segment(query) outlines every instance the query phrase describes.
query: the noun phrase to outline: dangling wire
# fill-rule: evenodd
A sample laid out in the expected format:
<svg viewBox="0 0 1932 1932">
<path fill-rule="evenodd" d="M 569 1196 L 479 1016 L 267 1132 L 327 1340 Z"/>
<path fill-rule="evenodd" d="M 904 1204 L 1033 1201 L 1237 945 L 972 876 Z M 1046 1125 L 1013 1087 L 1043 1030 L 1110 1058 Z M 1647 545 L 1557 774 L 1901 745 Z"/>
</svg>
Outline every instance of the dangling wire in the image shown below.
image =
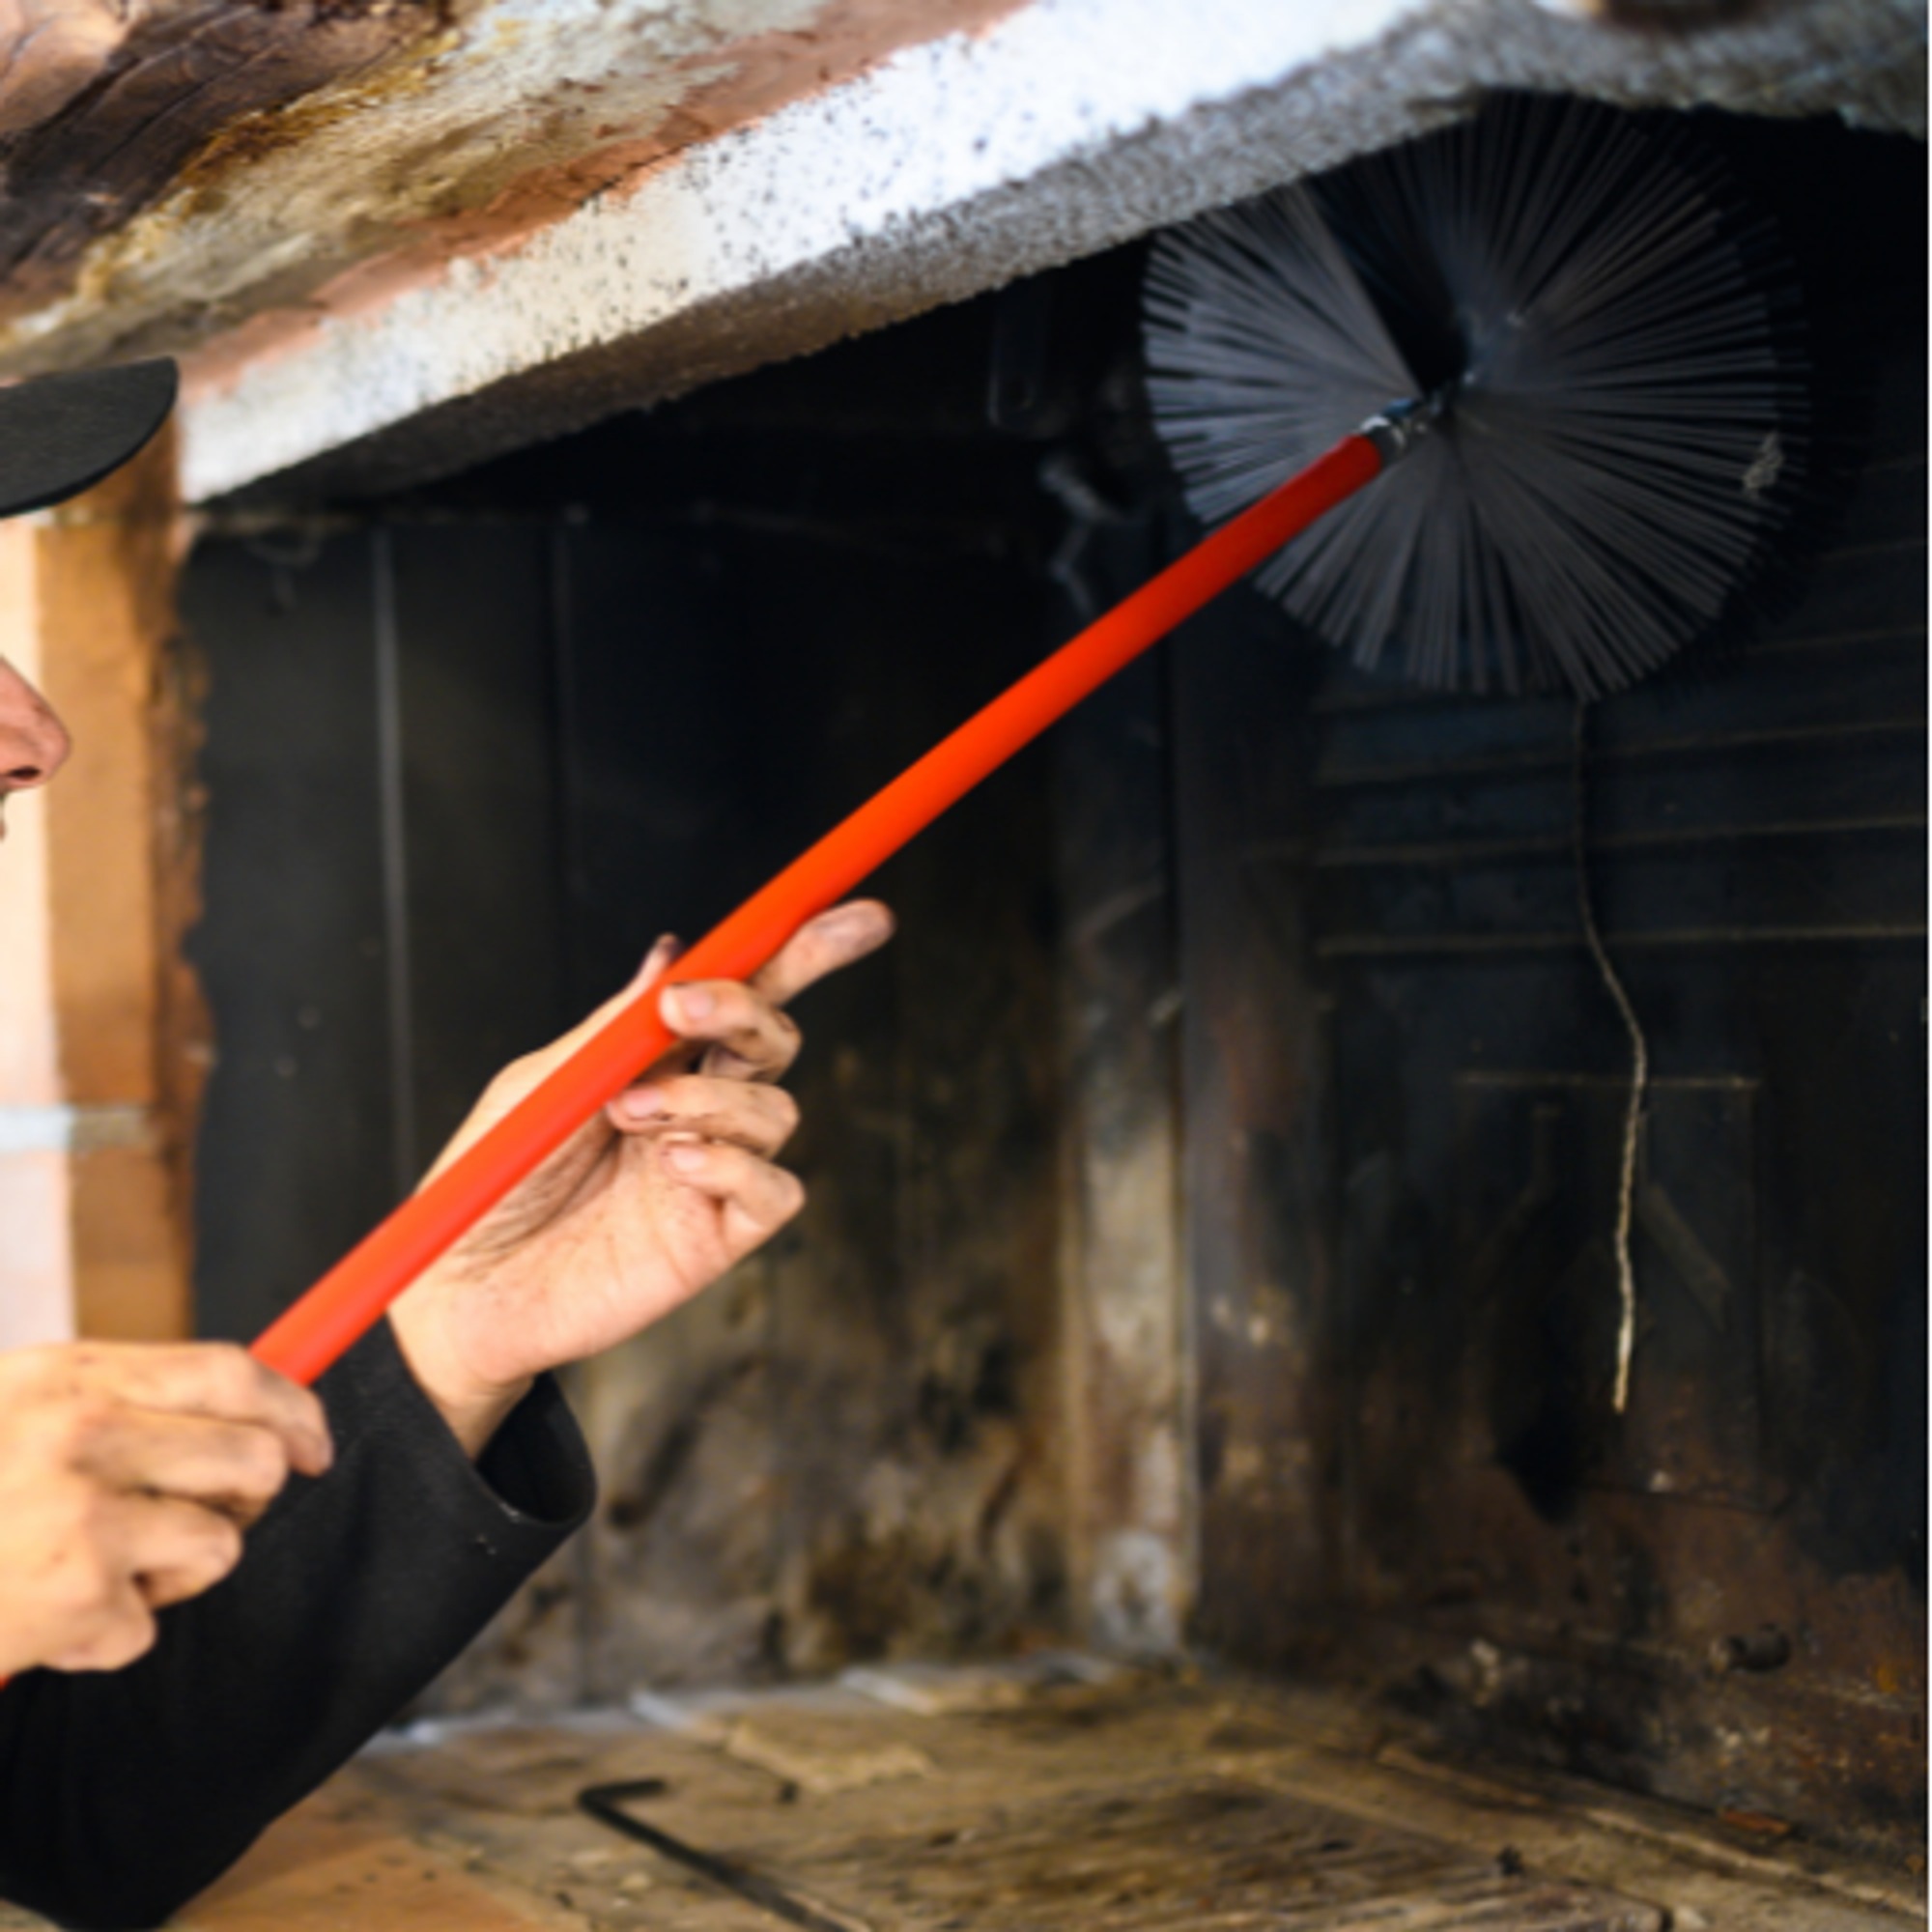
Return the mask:
<svg viewBox="0 0 1932 1932">
<path fill-rule="evenodd" d="M 1649 1074 L 1648 1043 L 1628 993 L 1606 952 L 1593 907 L 1587 851 L 1587 701 L 1578 698 L 1575 710 L 1575 760 L 1574 856 L 1580 920 L 1589 952 L 1623 1021 L 1632 1044 L 1632 1070 L 1624 1124 L 1613 1248 L 1618 1277 L 1620 1309 L 1613 1406 L 1620 1415 L 1627 1409 L 1635 1335 L 1636 1296 L 1632 1249 L 1636 1164 Z"/>
</svg>

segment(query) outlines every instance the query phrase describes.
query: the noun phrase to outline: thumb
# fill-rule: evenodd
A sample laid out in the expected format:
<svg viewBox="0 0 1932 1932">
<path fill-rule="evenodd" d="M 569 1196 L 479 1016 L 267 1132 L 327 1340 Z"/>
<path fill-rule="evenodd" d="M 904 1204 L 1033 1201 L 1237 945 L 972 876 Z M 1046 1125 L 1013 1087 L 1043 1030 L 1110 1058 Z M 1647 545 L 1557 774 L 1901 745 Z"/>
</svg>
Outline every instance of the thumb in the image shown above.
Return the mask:
<svg viewBox="0 0 1932 1932">
<path fill-rule="evenodd" d="M 686 949 L 675 934 L 666 933 L 655 942 L 632 980 L 616 994 L 603 1003 L 577 1026 L 516 1065 L 537 1068 L 538 1080 L 566 1059 L 656 982 Z"/>
<path fill-rule="evenodd" d="M 675 935 L 664 934 L 655 943 L 631 980 L 576 1026 L 553 1041 L 504 1067 L 492 1081 L 473 1109 L 424 1177 L 424 1184 L 438 1176 L 567 1059 L 658 980 L 685 949 Z M 600 1142 L 611 1131 L 599 1114 L 585 1125 Z M 578 1145 L 582 1130 L 556 1152 Z"/>
</svg>

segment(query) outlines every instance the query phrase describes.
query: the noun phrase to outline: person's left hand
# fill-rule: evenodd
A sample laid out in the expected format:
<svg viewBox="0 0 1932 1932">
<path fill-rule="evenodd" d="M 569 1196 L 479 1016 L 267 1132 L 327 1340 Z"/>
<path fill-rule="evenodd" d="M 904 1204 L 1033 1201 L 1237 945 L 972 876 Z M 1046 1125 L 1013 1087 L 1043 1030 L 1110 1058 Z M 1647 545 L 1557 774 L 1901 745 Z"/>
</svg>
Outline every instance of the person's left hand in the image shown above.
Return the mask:
<svg viewBox="0 0 1932 1932">
<path fill-rule="evenodd" d="M 611 1348 L 670 1312 L 755 1248 L 800 1210 L 804 1188 L 772 1161 L 797 1123 L 797 1104 L 775 1084 L 796 1057 L 801 1036 L 781 1008 L 808 984 L 877 949 L 892 933 L 891 915 L 878 902 L 853 901 L 811 920 L 750 983 L 702 980 L 659 994 L 664 1022 L 689 1045 L 679 1048 L 580 1130 L 394 1302 L 389 1319 L 410 1370 L 473 1457 L 540 1373 Z M 433 1176 L 469 1146 L 621 1006 L 644 992 L 675 960 L 676 945 L 662 939 L 630 987 L 568 1035 L 501 1072 L 431 1171 Z"/>
</svg>

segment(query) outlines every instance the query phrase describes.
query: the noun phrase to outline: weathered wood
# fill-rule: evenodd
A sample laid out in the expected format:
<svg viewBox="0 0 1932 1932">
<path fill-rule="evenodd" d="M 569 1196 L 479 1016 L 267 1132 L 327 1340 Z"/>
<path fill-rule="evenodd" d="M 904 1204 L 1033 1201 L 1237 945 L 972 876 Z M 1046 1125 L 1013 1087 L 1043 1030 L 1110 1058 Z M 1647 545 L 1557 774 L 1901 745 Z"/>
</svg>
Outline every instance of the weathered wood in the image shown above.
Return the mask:
<svg viewBox="0 0 1932 1932">
<path fill-rule="evenodd" d="M 9 1205 L 20 1239 L 9 1264 L 8 1298 L 17 1298 L 17 1339 L 48 1339 L 75 1321 L 82 1333 L 126 1339 L 173 1339 L 189 1331 L 183 1154 L 192 1123 L 165 1068 L 173 1062 L 174 929 L 168 917 L 175 853 L 154 836 L 155 804 L 173 790 L 156 712 L 174 627 L 172 597 L 179 527 L 172 451 L 164 439 L 113 479 L 48 517 L 9 526 L 7 654 L 43 687 L 72 733 L 75 750 L 55 789 L 32 800 L 23 814 L 11 915 L 8 1102 L 24 1105 L 9 1154 L 9 1173 L 35 1192 Z"/>
<path fill-rule="evenodd" d="M 0 86 L 0 157 L 8 189 L 0 209 L 0 315 L 18 315 L 65 290 L 88 246 L 175 185 L 183 170 L 212 137 L 249 116 L 287 105 L 326 84 L 349 79 L 440 24 L 441 0 L 301 0 L 290 5 L 258 4 L 256 0 L 175 0 L 135 15 L 126 29 L 108 8 L 82 9 L 75 19 L 53 22 L 53 46 L 41 45 L 50 24 L 35 13 L 0 20 L 0 53 L 26 57 L 12 88 Z"/>
</svg>

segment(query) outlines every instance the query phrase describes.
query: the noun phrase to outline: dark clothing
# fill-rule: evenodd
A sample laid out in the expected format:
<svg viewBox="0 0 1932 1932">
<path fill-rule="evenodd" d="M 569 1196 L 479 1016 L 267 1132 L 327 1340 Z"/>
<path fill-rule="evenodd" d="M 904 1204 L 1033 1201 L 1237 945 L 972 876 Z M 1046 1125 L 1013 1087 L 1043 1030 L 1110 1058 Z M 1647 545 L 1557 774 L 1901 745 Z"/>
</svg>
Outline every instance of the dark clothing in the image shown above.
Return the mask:
<svg viewBox="0 0 1932 1932">
<path fill-rule="evenodd" d="M 107 1932 L 154 1925 L 218 1876 L 270 1822 L 325 1779 L 466 1646 L 515 1589 L 585 1518 L 594 1496 L 594 1476 L 577 1427 L 554 1382 L 542 1378 L 473 1466 L 411 1377 L 384 1322 L 320 1381 L 336 1443 L 336 1463 L 322 1480 L 295 1479 L 252 1532 L 238 1570 L 206 1595 L 163 1612 L 156 1649 L 129 1668 L 101 1675 L 27 1671 L 0 1693 L 0 1895 L 72 1926 Z"/>
</svg>

